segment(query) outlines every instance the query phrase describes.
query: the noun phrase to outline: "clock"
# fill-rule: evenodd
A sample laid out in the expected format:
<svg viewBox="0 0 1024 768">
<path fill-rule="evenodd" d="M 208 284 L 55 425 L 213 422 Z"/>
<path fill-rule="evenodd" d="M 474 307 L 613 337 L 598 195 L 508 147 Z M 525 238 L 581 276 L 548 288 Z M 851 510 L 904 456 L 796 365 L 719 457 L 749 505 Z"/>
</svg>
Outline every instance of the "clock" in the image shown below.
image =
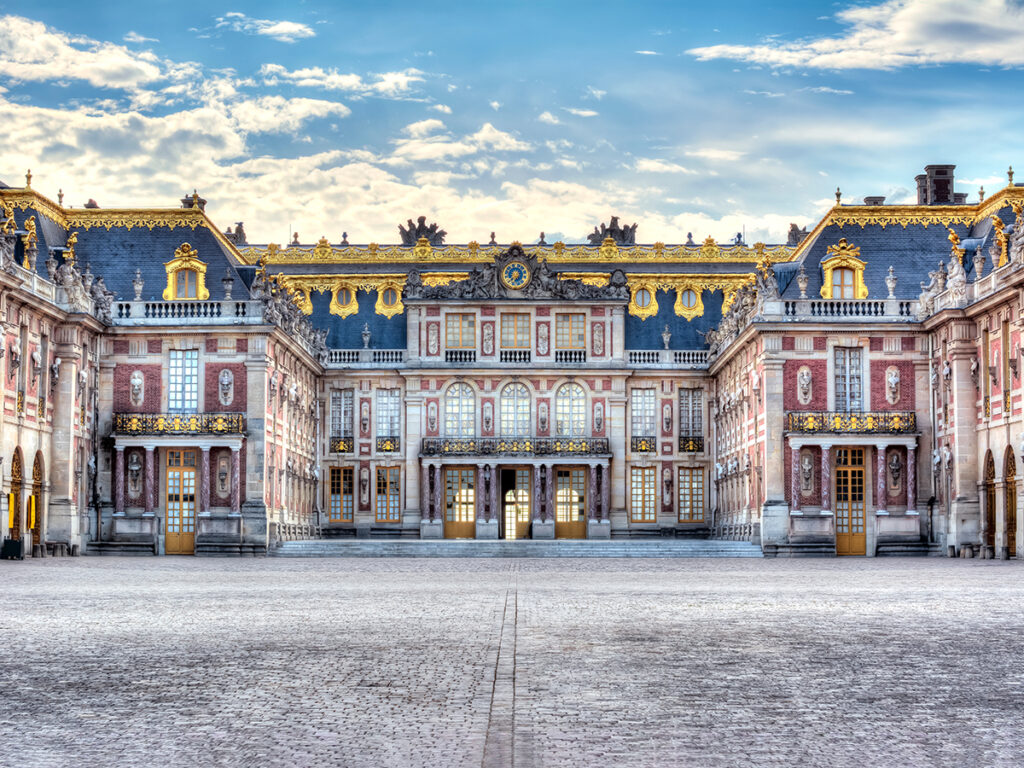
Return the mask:
<svg viewBox="0 0 1024 768">
<path fill-rule="evenodd" d="M 501 276 L 502 281 L 509 289 L 518 290 L 526 286 L 530 279 L 530 270 L 526 265 L 518 261 L 514 261 L 509 263 L 502 269 Z"/>
</svg>

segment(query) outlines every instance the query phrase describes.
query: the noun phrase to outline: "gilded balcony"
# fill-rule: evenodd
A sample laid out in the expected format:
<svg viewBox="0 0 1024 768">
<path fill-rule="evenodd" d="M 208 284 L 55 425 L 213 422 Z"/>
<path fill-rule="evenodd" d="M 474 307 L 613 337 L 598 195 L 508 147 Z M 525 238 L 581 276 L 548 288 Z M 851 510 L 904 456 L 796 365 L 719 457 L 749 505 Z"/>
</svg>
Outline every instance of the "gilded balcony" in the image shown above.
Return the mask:
<svg viewBox="0 0 1024 768">
<path fill-rule="evenodd" d="M 352 453 L 354 450 L 354 439 L 350 436 L 332 436 L 330 439 L 330 452 L 335 453 Z"/>
<path fill-rule="evenodd" d="M 576 437 L 447 437 L 445 438 L 425 438 L 422 443 L 422 456 L 572 456 L 603 455 L 611 453 L 608 438 Z"/>
<path fill-rule="evenodd" d="M 158 413 L 154 414 L 128 413 L 114 413 L 114 432 L 119 435 L 129 436 L 196 435 L 243 435 L 245 430 L 244 415 L 239 413 Z"/>
<path fill-rule="evenodd" d="M 795 433 L 870 434 L 911 434 L 917 431 L 915 412 L 892 411 L 890 412 L 859 412 L 855 413 L 837 412 L 789 412 L 786 416 L 786 428 L 788 432 Z"/>
</svg>

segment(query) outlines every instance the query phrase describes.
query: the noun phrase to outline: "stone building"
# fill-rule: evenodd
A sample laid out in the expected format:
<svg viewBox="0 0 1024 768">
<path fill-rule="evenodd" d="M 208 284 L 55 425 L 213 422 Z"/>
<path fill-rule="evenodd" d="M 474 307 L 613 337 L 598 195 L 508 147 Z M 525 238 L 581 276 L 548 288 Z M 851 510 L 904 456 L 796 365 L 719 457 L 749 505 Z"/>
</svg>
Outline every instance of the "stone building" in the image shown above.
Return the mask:
<svg viewBox="0 0 1024 768">
<path fill-rule="evenodd" d="M 918 179 L 918 205 L 837 203 L 810 232 L 793 227 L 785 244 L 695 242 L 636 244 L 638 225 L 601 224 L 584 244 L 495 242 L 452 245 L 424 217 L 399 228 L 400 245 L 333 243 L 249 245 L 242 225 L 221 233 L 196 192 L 166 210 L 67 208 L 30 188 L 0 188 L 0 316 L 3 320 L 2 492 L 8 497 L 4 553 L 260 554 L 280 540 L 302 537 L 569 538 L 713 537 L 752 540 L 768 555 L 957 554 L 1010 557 L 1022 551 L 1016 463 L 1023 450 L 1020 309 L 1024 294 L 1024 189 L 1012 183 L 974 204 L 954 190 L 954 166 L 929 166 Z"/>
</svg>

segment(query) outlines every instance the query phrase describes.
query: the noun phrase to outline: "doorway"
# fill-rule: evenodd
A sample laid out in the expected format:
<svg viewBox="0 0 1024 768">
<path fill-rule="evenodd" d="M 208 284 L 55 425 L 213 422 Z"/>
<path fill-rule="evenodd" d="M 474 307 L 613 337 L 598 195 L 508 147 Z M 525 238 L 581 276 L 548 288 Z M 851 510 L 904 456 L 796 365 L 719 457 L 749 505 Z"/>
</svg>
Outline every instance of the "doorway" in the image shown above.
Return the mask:
<svg viewBox="0 0 1024 768">
<path fill-rule="evenodd" d="M 864 465 L 864 448 L 838 448 L 836 452 L 836 466 L 835 494 L 836 555 L 866 555 Z"/>
<path fill-rule="evenodd" d="M 168 450 L 166 469 L 166 529 L 165 550 L 166 554 L 194 554 L 196 491 L 196 450 Z"/>
<path fill-rule="evenodd" d="M 586 537 L 587 468 L 567 468 L 555 470 L 555 537 L 581 539 Z"/>
<path fill-rule="evenodd" d="M 500 470 L 500 482 L 499 489 L 501 501 L 500 529 L 499 536 L 508 540 L 530 538 L 531 509 L 530 476 L 532 471 L 528 468 L 520 468 L 506 469 Z"/>
<path fill-rule="evenodd" d="M 444 532 L 445 538 L 475 538 L 475 480 L 476 470 L 472 468 L 455 468 L 445 470 L 445 515 Z"/>
</svg>

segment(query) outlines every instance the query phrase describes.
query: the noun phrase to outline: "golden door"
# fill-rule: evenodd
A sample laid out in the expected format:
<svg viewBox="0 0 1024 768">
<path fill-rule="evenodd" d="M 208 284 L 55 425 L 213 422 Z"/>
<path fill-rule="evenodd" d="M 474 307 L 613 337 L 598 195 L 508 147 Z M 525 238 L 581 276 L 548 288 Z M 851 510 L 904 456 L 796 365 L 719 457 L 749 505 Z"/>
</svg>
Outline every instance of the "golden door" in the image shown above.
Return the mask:
<svg viewBox="0 0 1024 768">
<path fill-rule="evenodd" d="M 864 451 L 858 448 L 841 448 L 836 450 L 835 506 L 836 550 L 837 555 L 866 555 L 865 515 L 865 490 L 864 486 L 865 474 L 863 463 Z"/>
<path fill-rule="evenodd" d="M 476 470 L 471 468 L 457 468 L 445 470 L 445 519 L 444 528 L 445 538 L 475 538 L 475 508 L 476 504 L 475 487 Z"/>
<path fill-rule="evenodd" d="M 194 554 L 196 498 L 196 450 L 168 450 L 167 455 L 166 480 L 166 526 L 165 549 L 166 554 Z"/>
<path fill-rule="evenodd" d="M 1005 496 L 1006 542 L 1010 556 L 1014 555 L 1016 549 L 1017 511 L 1016 459 L 1012 449 L 1008 449 L 1005 461 L 1004 479 L 1005 483 Z"/>
<path fill-rule="evenodd" d="M 586 468 L 556 469 L 555 502 L 555 538 L 586 538 L 586 492 Z"/>
<path fill-rule="evenodd" d="M 995 472 L 994 462 L 991 452 L 988 452 L 986 457 L 984 481 L 985 497 L 985 524 L 984 543 L 989 547 L 995 547 L 996 505 Z"/>
<path fill-rule="evenodd" d="M 530 496 L 530 477 L 531 471 L 527 469 L 502 469 L 501 476 L 502 507 L 503 536 L 506 540 L 528 538 L 530 534 L 531 513 Z"/>
</svg>

